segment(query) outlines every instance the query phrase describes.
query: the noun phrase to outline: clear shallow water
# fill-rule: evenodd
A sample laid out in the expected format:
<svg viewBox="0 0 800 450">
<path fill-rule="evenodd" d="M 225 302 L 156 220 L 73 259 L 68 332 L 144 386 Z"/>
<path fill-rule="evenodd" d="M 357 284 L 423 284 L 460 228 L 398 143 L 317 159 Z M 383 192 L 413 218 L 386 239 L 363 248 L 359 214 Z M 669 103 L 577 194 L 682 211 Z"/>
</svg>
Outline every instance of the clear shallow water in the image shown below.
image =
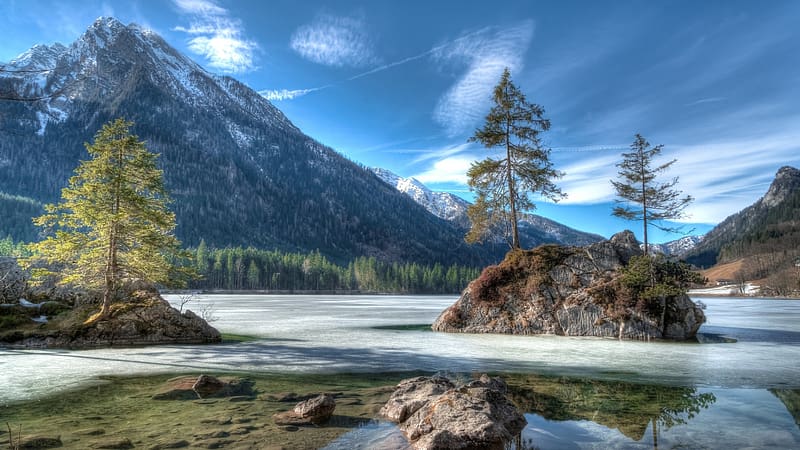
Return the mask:
<svg viewBox="0 0 800 450">
<path fill-rule="evenodd" d="M 457 298 L 438 296 L 306 296 L 208 295 L 187 306 L 195 311 L 213 305 L 214 325 L 223 332 L 259 336 L 259 340 L 238 344 L 207 346 L 184 345 L 75 351 L 61 350 L 0 350 L 0 403 L 31 398 L 60 389 L 77 386 L 99 375 L 202 371 L 329 372 L 395 372 L 411 370 L 461 372 L 511 372 L 577 376 L 601 379 L 700 387 L 751 388 L 800 388 L 800 300 L 706 299 L 708 321 L 700 330 L 704 334 L 735 339 L 736 343 L 707 343 L 701 344 L 619 341 L 612 339 L 533 336 L 476 335 L 436 333 L 420 329 L 395 329 L 391 326 L 429 324 Z M 170 301 L 179 302 L 177 297 L 167 296 Z"/>
<path fill-rule="evenodd" d="M 716 298 L 704 299 L 708 321 L 701 329 L 703 344 L 618 341 L 613 339 L 446 334 L 428 331 L 419 325 L 430 324 L 441 311 L 455 301 L 455 297 L 406 296 L 294 296 L 218 295 L 202 297 L 188 306 L 196 311 L 213 304 L 214 325 L 223 332 L 258 336 L 254 342 L 212 346 L 171 346 L 77 351 L 57 350 L 0 350 L 0 404 L 27 400 L 96 381 L 96 376 L 209 371 L 251 371 L 305 373 L 426 371 L 462 373 L 504 372 L 515 387 L 516 400 L 527 412 L 528 425 L 523 433 L 524 448 L 649 448 L 654 446 L 653 427 L 661 448 L 800 448 L 800 301 Z M 398 431 L 384 423 L 378 423 L 345 434 L 328 448 L 366 448 Z"/>
</svg>

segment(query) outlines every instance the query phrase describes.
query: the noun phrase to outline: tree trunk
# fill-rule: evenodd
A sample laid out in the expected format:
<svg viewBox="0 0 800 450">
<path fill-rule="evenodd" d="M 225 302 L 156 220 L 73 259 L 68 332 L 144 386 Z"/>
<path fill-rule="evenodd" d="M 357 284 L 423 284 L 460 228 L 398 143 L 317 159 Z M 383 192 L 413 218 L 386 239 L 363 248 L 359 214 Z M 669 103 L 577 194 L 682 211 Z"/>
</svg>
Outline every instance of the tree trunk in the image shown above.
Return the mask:
<svg viewBox="0 0 800 450">
<path fill-rule="evenodd" d="M 643 213 L 642 217 L 643 221 L 643 228 L 644 250 L 644 256 L 648 255 L 648 246 L 647 223 L 647 202 L 645 178 L 645 172 L 644 157 L 642 153 L 643 149 L 639 148 L 640 155 L 640 159 L 642 190 L 642 199 Z"/>
<path fill-rule="evenodd" d="M 509 187 L 509 202 L 511 219 L 512 233 L 512 251 L 520 248 L 518 229 L 516 204 L 514 180 L 513 178 L 511 146 L 510 140 L 511 126 L 511 121 L 512 119 L 510 113 L 507 113 L 506 120 L 506 130 L 505 135 L 507 154 L 506 160 L 507 168 L 507 175 Z M 506 97 L 508 97 L 508 86 L 506 86 Z"/>
</svg>

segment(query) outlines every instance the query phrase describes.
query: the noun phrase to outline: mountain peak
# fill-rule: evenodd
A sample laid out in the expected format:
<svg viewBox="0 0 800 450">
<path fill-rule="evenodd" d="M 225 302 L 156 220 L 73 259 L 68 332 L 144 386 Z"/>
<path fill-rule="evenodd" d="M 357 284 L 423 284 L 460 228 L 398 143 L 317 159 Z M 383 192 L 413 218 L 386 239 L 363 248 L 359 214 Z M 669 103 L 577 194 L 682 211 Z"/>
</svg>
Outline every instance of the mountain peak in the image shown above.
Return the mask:
<svg viewBox="0 0 800 450">
<path fill-rule="evenodd" d="M 789 166 L 783 166 L 778 170 L 774 179 L 769 189 L 763 198 L 763 204 L 769 207 L 773 207 L 780 203 L 788 196 L 800 188 L 800 170 Z"/>
</svg>

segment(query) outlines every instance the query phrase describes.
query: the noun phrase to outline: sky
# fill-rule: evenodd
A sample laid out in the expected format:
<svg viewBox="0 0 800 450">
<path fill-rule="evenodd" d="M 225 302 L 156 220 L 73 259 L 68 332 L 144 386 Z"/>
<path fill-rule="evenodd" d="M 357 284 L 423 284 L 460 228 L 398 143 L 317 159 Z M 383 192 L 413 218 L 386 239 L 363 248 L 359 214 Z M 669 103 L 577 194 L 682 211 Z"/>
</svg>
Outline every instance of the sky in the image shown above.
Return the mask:
<svg viewBox="0 0 800 450">
<path fill-rule="evenodd" d="M 615 196 L 610 180 L 618 178 L 618 164 L 639 132 L 653 145 L 664 145 L 660 162 L 676 159 L 661 181 L 679 177 L 678 188 L 695 198 L 679 225 L 698 235 L 762 197 L 780 166 L 800 166 L 800 2 L 789 0 L 757 1 L 463 1 L 432 1 L 146 0 L 5 0 L 0 3 L 0 61 L 9 61 L 35 44 L 72 43 L 100 15 L 150 28 L 212 73 L 234 76 L 269 99 L 307 134 L 361 164 L 388 169 L 404 177 L 414 177 L 434 190 L 447 191 L 472 200 L 465 177 L 470 163 L 499 153 L 468 141 L 490 110 L 492 90 L 505 67 L 530 102 L 541 105 L 553 127 L 541 136 L 556 168 L 565 174 L 556 183 L 568 196 L 556 204 L 534 197 L 537 213 L 581 230 L 608 236 L 629 227 L 641 238 L 641 224 L 611 217 Z M 682 237 L 650 229 L 650 242 L 662 242 Z"/>
</svg>

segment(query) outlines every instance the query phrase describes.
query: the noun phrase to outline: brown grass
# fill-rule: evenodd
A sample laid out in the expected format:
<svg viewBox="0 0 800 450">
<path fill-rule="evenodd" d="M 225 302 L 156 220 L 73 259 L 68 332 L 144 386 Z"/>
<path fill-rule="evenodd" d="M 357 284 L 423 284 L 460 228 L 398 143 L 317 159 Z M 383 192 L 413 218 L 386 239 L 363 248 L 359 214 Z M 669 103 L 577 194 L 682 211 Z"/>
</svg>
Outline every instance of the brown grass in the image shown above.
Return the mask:
<svg viewBox="0 0 800 450">
<path fill-rule="evenodd" d="M 736 280 L 736 273 L 741 269 L 745 259 L 739 259 L 728 263 L 719 264 L 705 270 L 701 271 L 701 274 L 708 279 L 708 285 L 716 285 L 718 280 Z"/>
</svg>

